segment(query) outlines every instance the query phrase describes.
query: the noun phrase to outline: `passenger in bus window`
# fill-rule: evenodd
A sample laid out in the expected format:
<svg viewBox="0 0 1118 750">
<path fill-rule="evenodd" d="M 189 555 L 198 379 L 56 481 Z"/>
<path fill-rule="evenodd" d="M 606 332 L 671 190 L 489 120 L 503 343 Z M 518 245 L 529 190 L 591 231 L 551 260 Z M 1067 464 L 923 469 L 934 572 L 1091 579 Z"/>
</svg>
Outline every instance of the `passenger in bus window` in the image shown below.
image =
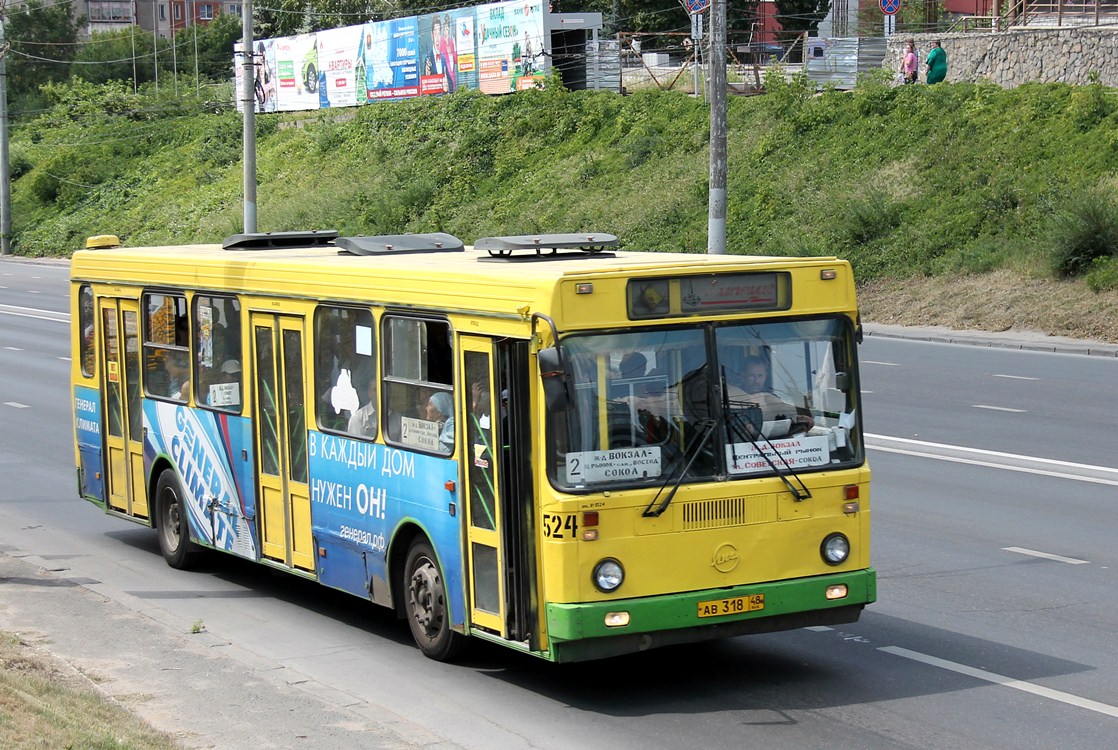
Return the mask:
<svg viewBox="0 0 1118 750">
<path fill-rule="evenodd" d="M 441 426 L 439 437 L 439 442 L 442 452 L 448 453 L 452 452 L 454 443 L 454 424 L 452 400 L 450 394 L 440 391 L 432 394 L 429 399 L 426 410 L 426 420 L 434 422 L 439 422 Z"/>
<path fill-rule="evenodd" d="M 375 438 L 377 433 L 376 392 L 376 380 L 370 377 L 367 387 L 367 393 L 368 401 L 350 416 L 347 428 L 347 432 L 352 435 L 364 437 Z"/>
<path fill-rule="evenodd" d="M 167 396 L 176 400 L 185 401 L 189 392 L 189 365 L 185 354 L 170 352 L 165 359 L 165 368 L 168 374 L 168 387 Z"/>
<path fill-rule="evenodd" d="M 175 316 L 175 345 L 185 347 L 189 346 L 189 322 L 186 314 Z"/>
</svg>

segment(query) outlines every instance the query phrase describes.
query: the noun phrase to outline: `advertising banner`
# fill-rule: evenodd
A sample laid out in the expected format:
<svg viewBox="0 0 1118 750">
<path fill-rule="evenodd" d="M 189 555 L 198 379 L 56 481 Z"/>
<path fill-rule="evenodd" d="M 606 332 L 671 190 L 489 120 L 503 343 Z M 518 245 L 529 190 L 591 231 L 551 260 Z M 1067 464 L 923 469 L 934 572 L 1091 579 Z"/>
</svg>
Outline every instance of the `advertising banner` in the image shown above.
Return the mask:
<svg viewBox="0 0 1118 750">
<path fill-rule="evenodd" d="M 321 31 L 317 33 L 318 54 L 320 66 L 319 107 L 348 107 L 356 105 L 355 66 L 359 27 L 345 27 L 343 28 Z"/>
<path fill-rule="evenodd" d="M 358 106 L 377 101 L 453 93 L 461 89 L 479 89 L 488 94 L 502 94 L 540 85 L 549 66 L 545 16 L 548 11 L 543 0 L 518 0 L 356 25 L 290 37 L 260 40 L 253 43 L 255 107 L 257 112 L 297 111 L 333 107 Z M 243 109 L 243 68 L 237 44 L 235 48 L 235 74 L 238 110 Z"/>
<path fill-rule="evenodd" d="M 535 86 L 542 78 L 541 61 L 544 55 L 542 3 L 502 2 L 476 8 L 477 20 L 479 87 L 484 93 L 501 94 Z"/>
</svg>

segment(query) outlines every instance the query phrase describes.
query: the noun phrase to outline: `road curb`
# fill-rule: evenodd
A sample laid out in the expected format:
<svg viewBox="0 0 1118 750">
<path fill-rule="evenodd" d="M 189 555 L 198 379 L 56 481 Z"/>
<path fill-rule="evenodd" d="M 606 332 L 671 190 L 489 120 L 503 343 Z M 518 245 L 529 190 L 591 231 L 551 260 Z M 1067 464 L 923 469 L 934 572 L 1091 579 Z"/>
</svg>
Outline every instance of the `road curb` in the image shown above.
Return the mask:
<svg viewBox="0 0 1118 750">
<path fill-rule="evenodd" d="M 963 331 L 935 326 L 906 326 L 871 323 L 863 323 L 863 330 L 866 336 L 914 340 L 959 345 L 980 346 L 1052 353 L 1110 357 L 1118 357 L 1118 344 L 1091 340 L 1052 336 L 1037 332 L 1025 331 L 992 332 L 976 331 Z"/>
</svg>

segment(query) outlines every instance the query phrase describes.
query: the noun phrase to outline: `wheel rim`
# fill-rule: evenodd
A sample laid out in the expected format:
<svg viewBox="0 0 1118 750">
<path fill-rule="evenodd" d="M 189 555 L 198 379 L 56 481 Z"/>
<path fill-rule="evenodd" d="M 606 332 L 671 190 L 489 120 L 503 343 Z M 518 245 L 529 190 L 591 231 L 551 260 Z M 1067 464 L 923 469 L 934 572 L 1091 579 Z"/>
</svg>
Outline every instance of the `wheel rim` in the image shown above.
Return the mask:
<svg viewBox="0 0 1118 750">
<path fill-rule="evenodd" d="M 409 579 L 409 595 L 412 617 L 419 630 L 431 638 L 436 637 L 442 629 L 445 621 L 445 603 L 443 598 L 441 578 L 437 568 L 429 558 L 424 557 L 419 560 Z"/>
<path fill-rule="evenodd" d="M 161 506 L 163 510 L 161 528 L 161 534 L 169 550 L 177 550 L 181 539 L 181 525 L 180 506 L 176 494 L 170 490 L 166 490 L 163 496 Z"/>
</svg>

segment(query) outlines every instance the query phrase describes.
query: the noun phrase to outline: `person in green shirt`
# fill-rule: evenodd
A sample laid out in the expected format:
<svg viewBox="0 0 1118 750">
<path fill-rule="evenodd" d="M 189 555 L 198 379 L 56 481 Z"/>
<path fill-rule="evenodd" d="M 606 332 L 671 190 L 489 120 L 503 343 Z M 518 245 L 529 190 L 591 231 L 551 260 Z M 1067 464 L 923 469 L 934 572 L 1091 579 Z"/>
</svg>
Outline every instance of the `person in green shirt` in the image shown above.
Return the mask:
<svg viewBox="0 0 1118 750">
<path fill-rule="evenodd" d="M 945 79 L 947 72 L 947 59 L 946 54 L 941 45 L 940 40 L 933 40 L 932 47 L 927 56 L 926 61 L 928 68 L 926 76 L 926 80 L 928 84 L 933 84 L 941 82 Z"/>
</svg>

